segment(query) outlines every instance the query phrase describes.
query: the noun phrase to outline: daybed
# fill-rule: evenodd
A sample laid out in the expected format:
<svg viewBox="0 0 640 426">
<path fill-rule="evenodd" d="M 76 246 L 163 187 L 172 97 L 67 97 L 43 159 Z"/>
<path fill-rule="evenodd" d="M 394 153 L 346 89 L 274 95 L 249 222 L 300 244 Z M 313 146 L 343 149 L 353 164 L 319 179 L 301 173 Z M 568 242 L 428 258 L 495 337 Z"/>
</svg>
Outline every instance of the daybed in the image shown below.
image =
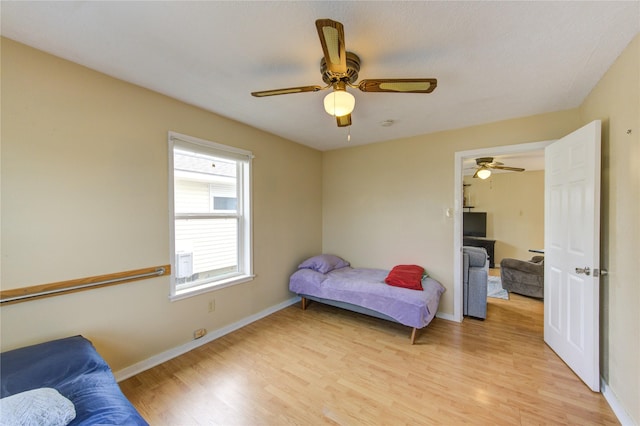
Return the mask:
<svg viewBox="0 0 640 426">
<path fill-rule="evenodd" d="M 298 266 L 298 270 L 291 275 L 289 289 L 302 298 L 302 308 L 306 309 L 308 299 L 399 323 L 413 328 L 411 334 L 411 344 L 415 342 L 416 332 L 430 323 L 437 311 L 441 294 L 446 290 L 439 282 L 426 276 L 424 269 L 413 265 L 400 265 L 391 270 L 360 268 L 352 268 L 348 262 L 337 256 L 324 254 L 308 259 Z"/>
<path fill-rule="evenodd" d="M 122 393 L 108 365 L 97 352 L 90 341 L 81 336 L 75 336 L 0 353 L 1 377 L 0 423 L 15 425 L 25 424 L 70 425 L 148 425 Z"/>
</svg>

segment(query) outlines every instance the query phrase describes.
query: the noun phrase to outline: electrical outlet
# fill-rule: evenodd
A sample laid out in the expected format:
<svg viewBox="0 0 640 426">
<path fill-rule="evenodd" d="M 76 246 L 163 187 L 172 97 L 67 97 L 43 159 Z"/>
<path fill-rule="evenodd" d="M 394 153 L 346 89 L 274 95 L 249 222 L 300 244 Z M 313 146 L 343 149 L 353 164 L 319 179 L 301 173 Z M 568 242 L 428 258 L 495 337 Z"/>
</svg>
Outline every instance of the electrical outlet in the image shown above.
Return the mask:
<svg viewBox="0 0 640 426">
<path fill-rule="evenodd" d="M 193 335 L 194 337 L 194 339 L 198 339 L 206 335 L 207 331 L 205 328 L 201 328 L 194 331 Z"/>
<path fill-rule="evenodd" d="M 208 303 L 208 312 L 211 313 L 215 311 L 215 299 L 210 299 Z"/>
</svg>

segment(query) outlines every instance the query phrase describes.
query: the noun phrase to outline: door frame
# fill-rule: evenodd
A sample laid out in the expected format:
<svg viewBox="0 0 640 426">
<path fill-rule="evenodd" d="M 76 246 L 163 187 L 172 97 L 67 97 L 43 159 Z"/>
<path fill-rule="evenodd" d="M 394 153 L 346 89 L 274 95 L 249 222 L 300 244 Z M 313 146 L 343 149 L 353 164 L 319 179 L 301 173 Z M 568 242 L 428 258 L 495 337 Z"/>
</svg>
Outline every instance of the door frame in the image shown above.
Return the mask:
<svg viewBox="0 0 640 426">
<path fill-rule="evenodd" d="M 463 161 L 469 158 L 473 158 L 526 152 L 538 150 L 544 150 L 545 147 L 556 141 L 556 139 L 550 140 L 535 142 L 484 148 L 455 152 L 454 169 L 454 202 L 453 217 L 454 221 L 453 232 L 453 249 L 454 307 L 453 320 L 457 322 L 462 322 L 463 318 L 463 288 L 462 261 L 463 231 L 462 227 L 463 217 Z"/>
</svg>

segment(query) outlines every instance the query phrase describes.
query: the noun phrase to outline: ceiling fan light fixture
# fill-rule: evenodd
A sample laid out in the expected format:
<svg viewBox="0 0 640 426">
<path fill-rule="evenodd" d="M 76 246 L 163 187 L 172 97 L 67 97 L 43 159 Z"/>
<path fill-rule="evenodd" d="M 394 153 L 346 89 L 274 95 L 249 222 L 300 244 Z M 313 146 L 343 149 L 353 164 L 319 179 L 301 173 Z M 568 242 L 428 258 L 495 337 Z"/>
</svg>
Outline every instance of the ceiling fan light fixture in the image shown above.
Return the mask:
<svg viewBox="0 0 640 426">
<path fill-rule="evenodd" d="M 335 90 L 324 97 L 324 107 L 326 112 L 330 115 L 337 117 L 345 116 L 351 113 L 355 106 L 355 97 L 345 90 Z"/>
<path fill-rule="evenodd" d="M 484 167 L 477 171 L 477 176 L 481 179 L 486 179 L 491 176 L 491 171 L 488 169 Z"/>
</svg>

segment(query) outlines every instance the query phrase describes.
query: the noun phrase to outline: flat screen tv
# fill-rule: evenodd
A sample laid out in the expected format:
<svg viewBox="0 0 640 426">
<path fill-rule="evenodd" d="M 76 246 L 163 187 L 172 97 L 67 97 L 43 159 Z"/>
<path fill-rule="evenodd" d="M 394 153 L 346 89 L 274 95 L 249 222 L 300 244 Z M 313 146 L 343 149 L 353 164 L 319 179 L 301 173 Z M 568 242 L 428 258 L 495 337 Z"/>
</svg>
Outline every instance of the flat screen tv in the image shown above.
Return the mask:
<svg viewBox="0 0 640 426">
<path fill-rule="evenodd" d="M 463 212 L 463 236 L 482 237 L 486 237 L 486 212 Z"/>
</svg>

